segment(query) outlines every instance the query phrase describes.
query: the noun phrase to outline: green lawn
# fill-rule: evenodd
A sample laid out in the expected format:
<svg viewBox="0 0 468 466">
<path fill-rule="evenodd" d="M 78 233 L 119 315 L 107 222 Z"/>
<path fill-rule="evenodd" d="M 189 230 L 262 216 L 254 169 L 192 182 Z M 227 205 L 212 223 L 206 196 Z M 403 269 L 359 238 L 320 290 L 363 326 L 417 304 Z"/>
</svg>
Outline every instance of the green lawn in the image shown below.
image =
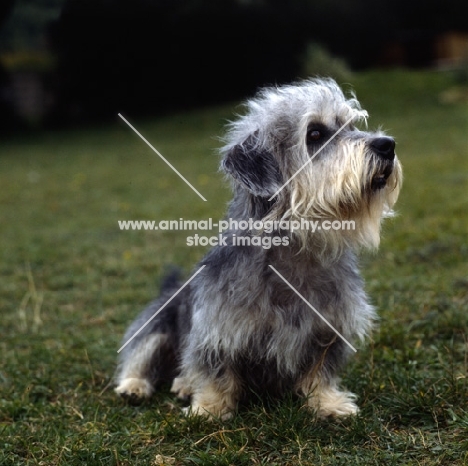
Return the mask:
<svg viewBox="0 0 468 466">
<path fill-rule="evenodd" d="M 0 465 L 348 465 L 468 465 L 468 131 L 466 103 L 441 103 L 441 94 L 453 86 L 452 77 L 439 73 L 394 71 L 357 74 L 352 83 L 364 107 L 370 111 L 369 128 L 381 126 L 397 139 L 397 151 L 404 167 L 405 181 L 397 208 L 399 216 L 386 223 L 379 253 L 363 255 L 362 266 L 370 295 L 381 317 L 379 331 L 358 351 L 342 378 L 345 386 L 359 395 L 360 415 L 350 420 L 318 422 L 295 401 L 254 405 L 230 421 L 211 422 L 181 416 L 179 403 L 165 390 L 140 407 L 128 406 L 115 396 L 110 385 L 120 341 L 127 324 L 156 293 L 160 275 L 168 263 L 182 266 L 188 273 L 205 249 L 185 246 L 186 232 L 118 231 L 118 219 L 200 219 L 222 217 L 230 192 L 217 169 L 218 159 L 215 150 L 225 122 L 238 109 L 235 104 L 170 116 L 159 120 L 136 121 L 122 112 L 209 201 L 203 203 L 117 116 L 114 124 L 101 128 L 35 134 L 3 142 L 0 149 L 1 258 L 0 263 Z"/>
</svg>

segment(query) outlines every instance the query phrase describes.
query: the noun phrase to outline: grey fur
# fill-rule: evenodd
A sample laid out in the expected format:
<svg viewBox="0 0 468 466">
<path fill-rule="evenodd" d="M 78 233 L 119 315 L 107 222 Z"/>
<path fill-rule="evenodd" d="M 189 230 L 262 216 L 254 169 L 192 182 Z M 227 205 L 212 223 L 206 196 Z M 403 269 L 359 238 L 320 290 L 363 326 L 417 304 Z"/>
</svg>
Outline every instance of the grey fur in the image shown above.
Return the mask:
<svg viewBox="0 0 468 466">
<path fill-rule="evenodd" d="M 259 246 L 219 246 L 212 249 L 197 267 L 206 266 L 182 293 L 166 308 L 122 351 L 119 363 L 116 392 L 123 396 L 139 398 L 150 396 L 157 384 L 177 376 L 173 388 L 181 397 L 191 396 L 191 413 L 228 417 L 251 391 L 280 394 L 290 391 L 303 395 L 307 405 L 321 417 L 354 414 L 357 410 L 353 395 L 338 389 L 338 372 L 348 357 L 350 349 L 268 266 L 274 266 L 350 343 L 369 334 L 375 317 L 373 307 L 369 304 L 358 269 L 356 256 L 360 247 L 378 247 L 381 218 L 390 215 L 402 181 L 400 164 L 393 151 L 394 143 L 381 132 L 373 133 L 357 130 L 353 123 L 368 117 L 355 98 L 347 99 L 333 80 L 314 79 L 288 86 L 264 89 L 246 105 L 248 112 L 230 125 L 222 151 L 222 169 L 232 178 L 234 194 L 226 217 L 239 220 L 352 219 L 357 223 L 355 231 L 289 231 L 289 245 L 265 249 Z M 125 343 L 183 284 L 172 278 L 163 288 L 160 298 L 153 303 L 131 324 L 124 337 Z M 312 157 L 312 161 L 272 200 L 267 200 Z M 354 120 L 315 156 L 324 144 L 351 116 Z M 223 234 L 230 239 L 236 234 L 245 236 L 245 232 L 228 231 Z M 284 231 L 274 231 L 263 236 L 285 236 Z"/>
</svg>

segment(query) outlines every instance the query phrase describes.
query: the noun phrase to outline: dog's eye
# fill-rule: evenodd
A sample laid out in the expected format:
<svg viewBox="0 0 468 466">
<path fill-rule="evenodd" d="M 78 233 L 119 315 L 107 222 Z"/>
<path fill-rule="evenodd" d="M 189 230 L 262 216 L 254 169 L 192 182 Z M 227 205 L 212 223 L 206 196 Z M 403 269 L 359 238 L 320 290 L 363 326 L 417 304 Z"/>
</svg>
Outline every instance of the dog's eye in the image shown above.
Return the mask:
<svg viewBox="0 0 468 466">
<path fill-rule="evenodd" d="M 307 141 L 306 141 L 308 145 L 314 144 L 319 142 L 323 140 L 324 133 L 321 129 L 315 128 L 311 128 L 307 133 Z"/>
<path fill-rule="evenodd" d="M 309 140 L 313 141 L 317 141 L 321 139 L 322 135 L 322 133 L 318 130 L 313 130 L 308 133 Z"/>
<path fill-rule="evenodd" d="M 319 122 L 313 122 L 307 127 L 306 142 L 307 145 L 316 146 L 324 142 L 328 136 L 329 132 L 323 124 Z"/>
</svg>

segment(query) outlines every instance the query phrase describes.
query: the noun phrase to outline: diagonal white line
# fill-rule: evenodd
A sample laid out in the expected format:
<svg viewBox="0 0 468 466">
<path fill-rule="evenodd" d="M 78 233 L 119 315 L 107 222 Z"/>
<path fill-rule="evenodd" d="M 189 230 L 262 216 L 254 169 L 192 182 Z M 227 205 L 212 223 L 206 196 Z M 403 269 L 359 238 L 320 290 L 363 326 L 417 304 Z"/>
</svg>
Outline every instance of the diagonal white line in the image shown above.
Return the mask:
<svg viewBox="0 0 468 466">
<path fill-rule="evenodd" d="M 207 201 L 191 183 L 176 169 L 173 165 L 169 163 L 167 159 L 163 157 L 163 155 L 152 146 L 131 124 L 119 113 L 118 116 L 137 134 L 155 153 L 174 171 L 203 201 Z"/>
<path fill-rule="evenodd" d="M 341 333 L 336 330 L 314 307 L 287 281 L 272 265 L 268 265 L 289 287 L 308 305 L 326 324 L 345 342 L 354 352 L 358 351 L 345 339 Z"/>
<path fill-rule="evenodd" d="M 138 334 L 157 316 L 175 297 L 194 279 L 207 265 L 203 265 L 197 271 L 175 294 L 167 301 L 158 310 L 151 318 L 147 320 L 147 322 L 140 327 L 133 335 L 116 353 L 120 353 Z"/>
<path fill-rule="evenodd" d="M 345 128 L 355 117 L 353 116 L 332 135 L 329 140 L 320 147 L 309 159 L 301 168 L 299 168 L 280 188 L 267 200 L 270 201 L 275 197 L 302 171 L 315 157 L 317 155 Z"/>
</svg>

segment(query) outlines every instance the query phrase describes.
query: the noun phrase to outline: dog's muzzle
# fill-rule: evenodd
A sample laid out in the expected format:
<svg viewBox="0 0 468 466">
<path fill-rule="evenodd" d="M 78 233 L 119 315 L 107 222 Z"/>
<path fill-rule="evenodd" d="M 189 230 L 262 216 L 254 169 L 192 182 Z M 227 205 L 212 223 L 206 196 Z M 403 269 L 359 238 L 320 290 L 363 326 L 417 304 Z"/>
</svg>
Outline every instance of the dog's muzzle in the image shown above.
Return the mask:
<svg viewBox="0 0 468 466">
<path fill-rule="evenodd" d="M 372 180 L 371 185 L 373 190 L 378 190 L 384 188 L 389 177 L 393 170 L 393 162 L 395 158 L 395 142 L 393 138 L 387 137 L 377 137 L 369 145 L 372 151 L 376 156 L 379 168 Z"/>
</svg>

